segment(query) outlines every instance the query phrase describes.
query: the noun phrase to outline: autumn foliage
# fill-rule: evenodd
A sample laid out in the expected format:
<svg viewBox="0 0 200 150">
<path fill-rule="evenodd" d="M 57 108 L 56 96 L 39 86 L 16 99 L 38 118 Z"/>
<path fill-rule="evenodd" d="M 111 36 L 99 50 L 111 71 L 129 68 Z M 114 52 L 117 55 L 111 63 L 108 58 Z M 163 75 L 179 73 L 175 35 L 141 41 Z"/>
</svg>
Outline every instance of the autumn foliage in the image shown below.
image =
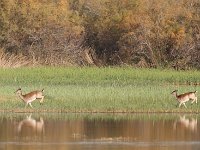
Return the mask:
<svg viewBox="0 0 200 150">
<path fill-rule="evenodd" d="M 108 0 L 41 0 L 2 0 L 0 3 L 0 48 L 4 49 L 5 53 L 20 55 L 24 55 L 28 59 L 35 63 L 50 65 L 95 65 L 99 66 L 114 65 L 128 65 L 136 67 L 160 67 L 180 69 L 200 68 L 200 0 L 194 0 L 190 1 L 186 0 L 179 0 L 177 1 L 171 0 Z"/>
</svg>

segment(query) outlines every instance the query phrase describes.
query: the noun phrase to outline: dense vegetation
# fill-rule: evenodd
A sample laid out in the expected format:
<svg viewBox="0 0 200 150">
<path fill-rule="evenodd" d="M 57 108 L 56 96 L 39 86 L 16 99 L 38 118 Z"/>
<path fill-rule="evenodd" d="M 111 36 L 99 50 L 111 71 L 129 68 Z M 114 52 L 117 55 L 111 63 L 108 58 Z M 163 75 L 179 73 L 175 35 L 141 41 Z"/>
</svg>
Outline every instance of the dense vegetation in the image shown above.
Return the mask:
<svg viewBox="0 0 200 150">
<path fill-rule="evenodd" d="M 99 66 L 112 65 L 129 65 L 139 67 L 163 67 L 179 69 L 200 68 L 200 0 L 194 0 L 116 0 L 38 0 L 1 0 L 0 5 L 0 36 L 1 66 L 17 66 L 30 64 L 63 65 L 95 65 Z"/>
</svg>

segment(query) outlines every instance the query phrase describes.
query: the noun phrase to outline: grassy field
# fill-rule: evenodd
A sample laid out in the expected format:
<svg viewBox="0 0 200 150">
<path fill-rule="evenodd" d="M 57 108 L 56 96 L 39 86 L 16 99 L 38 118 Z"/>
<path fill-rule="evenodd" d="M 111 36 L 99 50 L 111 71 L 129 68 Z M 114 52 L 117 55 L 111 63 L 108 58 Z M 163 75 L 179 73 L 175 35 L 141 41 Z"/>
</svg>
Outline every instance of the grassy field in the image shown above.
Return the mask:
<svg viewBox="0 0 200 150">
<path fill-rule="evenodd" d="M 0 69 L 0 111 L 23 112 L 189 112 L 199 113 L 199 103 L 190 105 L 190 102 L 186 103 L 189 108 L 177 108 L 177 102 L 174 97 L 170 94 L 174 89 L 178 89 L 180 93 L 196 90 L 200 92 L 198 83 L 200 83 L 200 72 L 196 71 L 175 71 L 171 70 L 147 69 L 119 68 L 74 68 L 52 67 L 39 67 L 35 68 L 2 69 Z M 30 92 L 28 91 L 45 88 L 45 97 L 44 104 L 40 106 L 39 101 L 32 102 L 33 108 L 24 108 L 25 105 L 14 93 L 18 87 L 21 87 L 24 93 Z"/>
</svg>

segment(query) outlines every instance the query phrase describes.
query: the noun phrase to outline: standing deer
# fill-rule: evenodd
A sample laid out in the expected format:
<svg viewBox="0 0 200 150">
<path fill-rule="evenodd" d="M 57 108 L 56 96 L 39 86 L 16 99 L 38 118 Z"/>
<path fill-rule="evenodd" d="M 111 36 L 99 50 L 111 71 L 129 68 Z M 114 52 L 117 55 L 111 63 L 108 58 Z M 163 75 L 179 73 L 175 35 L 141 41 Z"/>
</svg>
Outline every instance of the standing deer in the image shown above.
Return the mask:
<svg viewBox="0 0 200 150">
<path fill-rule="evenodd" d="M 43 102 L 44 97 L 43 94 L 44 89 L 43 89 L 40 91 L 33 91 L 27 94 L 24 94 L 23 96 L 22 91 L 20 87 L 15 93 L 23 100 L 26 105 L 25 104 L 25 109 L 29 104 L 31 108 L 33 108 L 31 104 L 31 102 L 32 102 L 37 99 L 41 99 L 40 102 L 41 105 Z"/>
<path fill-rule="evenodd" d="M 172 94 L 176 97 L 176 98 L 179 103 L 179 108 L 182 104 L 186 107 L 184 108 L 187 108 L 185 102 L 186 102 L 190 100 L 192 100 L 192 102 L 190 103 L 196 102 L 197 104 L 197 99 L 196 92 L 198 91 L 190 92 L 178 95 L 177 92 L 179 90 L 176 90 L 171 93 Z"/>
</svg>

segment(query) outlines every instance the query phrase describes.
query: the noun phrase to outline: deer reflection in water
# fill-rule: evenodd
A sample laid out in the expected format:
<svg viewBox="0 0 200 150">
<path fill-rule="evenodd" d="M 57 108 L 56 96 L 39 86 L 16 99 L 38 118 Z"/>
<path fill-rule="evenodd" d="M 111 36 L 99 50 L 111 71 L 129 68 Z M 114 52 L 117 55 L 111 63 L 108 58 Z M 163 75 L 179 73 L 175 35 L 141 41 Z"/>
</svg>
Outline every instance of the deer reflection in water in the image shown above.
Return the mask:
<svg viewBox="0 0 200 150">
<path fill-rule="evenodd" d="M 23 119 L 22 121 L 20 121 L 17 127 L 17 132 L 21 134 L 30 135 L 28 134 L 33 135 L 43 134 L 44 132 L 44 122 L 42 117 L 40 117 L 39 121 L 36 120 L 31 117 L 31 115 L 30 115 L 25 118 L 27 119 Z"/>
<path fill-rule="evenodd" d="M 185 115 L 184 116 L 180 116 L 179 119 L 180 120 L 175 121 L 174 126 L 175 131 L 178 127 L 179 128 L 182 127 L 187 129 L 193 132 L 196 132 L 197 130 L 197 119 L 191 118 L 186 118 Z"/>
</svg>

